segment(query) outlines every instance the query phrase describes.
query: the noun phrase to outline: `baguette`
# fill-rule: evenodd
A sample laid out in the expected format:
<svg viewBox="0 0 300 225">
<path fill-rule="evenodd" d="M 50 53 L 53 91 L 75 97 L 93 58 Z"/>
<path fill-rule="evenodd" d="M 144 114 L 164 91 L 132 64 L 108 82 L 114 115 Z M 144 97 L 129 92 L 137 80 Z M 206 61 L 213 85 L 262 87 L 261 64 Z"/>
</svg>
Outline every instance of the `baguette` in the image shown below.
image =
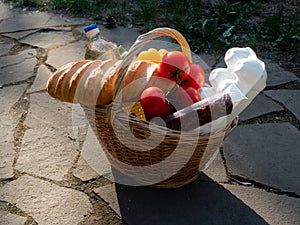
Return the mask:
<svg viewBox="0 0 300 225">
<path fill-rule="evenodd" d="M 66 64 L 57 70 L 48 80 L 46 88 L 50 96 L 65 102 L 78 103 L 85 105 L 108 105 L 113 101 L 114 95 L 115 84 L 122 61 L 110 59 L 105 61 L 99 60 L 83 60 Z M 150 85 L 154 85 L 157 81 L 151 78 L 157 75 L 157 64 L 147 61 L 134 61 L 129 67 L 125 75 L 124 82 L 122 88 L 129 87 L 124 92 L 122 97 L 123 101 L 138 101 L 143 90 Z"/>
</svg>

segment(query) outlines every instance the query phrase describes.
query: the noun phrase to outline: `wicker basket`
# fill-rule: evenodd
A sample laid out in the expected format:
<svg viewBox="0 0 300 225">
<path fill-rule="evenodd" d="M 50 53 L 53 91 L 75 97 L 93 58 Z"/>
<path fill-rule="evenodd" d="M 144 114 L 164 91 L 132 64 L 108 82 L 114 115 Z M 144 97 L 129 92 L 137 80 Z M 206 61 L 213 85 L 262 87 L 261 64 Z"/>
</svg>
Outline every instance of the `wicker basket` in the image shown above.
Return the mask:
<svg viewBox="0 0 300 225">
<path fill-rule="evenodd" d="M 156 125 L 141 119 L 143 112 L 140 104 L 135 104 L 129 111 L 137 116 L 130 115 L 126 110 L 123 103 L 115 98 L 114 102 L 107 106 L 82 106 L 84 109 L 90 124 L 109 160 L 112 167 L 125 176 L 128 176 L 139 184 L 162 188 L 176 188 L 187 184 L 195 180 L 199 175 L 199 165 L 206 149 L 208 148 L 216 151 L 222 142 L 234 127 L 233 121 L 229 121 L 226 126 L 213 133 L 200 133 L 197 131 L 188 131 L 182 132 L 169 129 L 163 126 Z M 189 46 L 185 39 L 180 33 L 173 29 L 167 28 L 158 28 L 138 37 L 125 59 L 123 60 L 115 86 L 115 97 L 120 92 L 125 74 L 130 64 L 139 51 L 148 43 L 154 39 L 163 36 L 168 36 L 174 38 L 180 45 L 184 54 L 191 60 L 191 54 Z M 158 139 L 160 144 L 152 147 L 147 147 L 152 145 Z"/>
</svg>

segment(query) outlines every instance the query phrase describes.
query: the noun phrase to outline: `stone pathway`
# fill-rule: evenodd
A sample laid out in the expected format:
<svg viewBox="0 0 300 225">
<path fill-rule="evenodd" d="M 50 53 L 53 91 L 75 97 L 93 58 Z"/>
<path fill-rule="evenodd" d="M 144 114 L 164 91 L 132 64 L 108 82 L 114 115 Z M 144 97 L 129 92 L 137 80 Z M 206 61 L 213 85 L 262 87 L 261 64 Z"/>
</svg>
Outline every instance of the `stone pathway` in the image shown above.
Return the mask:
<svg viewBox="0 0 300 225">
<path fill-rule="evenodd" d="M 144 187 L 133 187 L 116 184 L 110 181 L 111 171 L 103 152 L 99 152 L 97 140 L 87 125 L 81 109 L 74 105 L 60 102 L 50 97 L 45 90 L 47 79 L 59 67 L 69 62 L 82 59 L 87 41 L 83 33 L 83 27 L 93 22 L 82 18 L 71 18 L 51 13 L 13 9 L 0 1 L 0 156 L 0 224 L 8 225 L 91 224 L 127 224 L 131 225 L 162 224 L 192 224 L 300 224 L 300 127 L 299 74 L 293 74 L 283 69 L 273 61 L 265 60 L 268 73 L 267 87 L 249 106 L 240 116 L 239 125 L 223 144 L 217 156 L 213 162 L 194 183 L 183 188 L 172 190 L 163 190 Z M 103 34 L 109 39 L 121 44 L 128 49 L 139 34 L 137 30 L 118 27 L 111 30 L 102 28 Z M 203 54 L 202 57 L 211 68 L 220 67 L 224 62 L 215 61 L 213 56 Z"/>
</svg>

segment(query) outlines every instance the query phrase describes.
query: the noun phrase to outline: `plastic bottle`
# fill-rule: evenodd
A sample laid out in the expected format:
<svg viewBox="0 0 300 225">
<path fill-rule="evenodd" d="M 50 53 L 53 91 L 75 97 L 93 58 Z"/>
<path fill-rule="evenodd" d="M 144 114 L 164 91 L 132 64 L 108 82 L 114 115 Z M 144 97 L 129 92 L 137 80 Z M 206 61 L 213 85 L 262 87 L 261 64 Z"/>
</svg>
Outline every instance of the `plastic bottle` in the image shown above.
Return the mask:
<svg viewBox="0 0 300 225">
<path fill-rule="evenodd" d="M 89 41 L 88 45 L 86 49 L 85 56 L 84 58 L 93 60 L 98 59 L 104 60 L 109 59 L 121 59 L 126 55 L 126 51 L 121 45 L 119 46 L 112 42 L 104 39 L 100 36 L 100 32 L 98 27 L 97 24 L 92 24 L 84 28 L 84 30 Z"/>
</svg>

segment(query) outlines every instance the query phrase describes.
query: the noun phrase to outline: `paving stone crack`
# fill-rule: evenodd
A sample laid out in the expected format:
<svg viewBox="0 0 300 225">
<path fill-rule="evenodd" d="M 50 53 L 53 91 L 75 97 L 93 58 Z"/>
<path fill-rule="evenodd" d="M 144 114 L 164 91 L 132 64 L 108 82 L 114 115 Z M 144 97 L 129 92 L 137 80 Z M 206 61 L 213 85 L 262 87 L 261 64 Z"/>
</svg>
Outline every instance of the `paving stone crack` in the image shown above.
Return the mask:
<svg viewBox="0 0 300 225">
<path fill-rule="evenodd" d="M 53 66 L 45 62 L 44 65 L 53 73 L 58 69 Z"/>
<path fill-rule="evenodd" d="M 16 40 L 21 41 L 23 40 L 21 39 L 24 39 L 39 32 L 40 30 L 41 29 L 38 29 L 34 30 L 34 31 L 23 36 L 19 39 Z"/>
<path fill-rule="evenodd" d="M 228 169 L 225 156 L 222 144 L 219 149 L 219 150 L 221 157 L 223 165 L 225 169 L 226 175 L 229 173 L 228 170 Z"/>
<path fill-rule="evenodd" d="M 216 67 L 221 61 L 223 56 L 221 55 L 216 55 L 215 53 L 214 58 L 214 63 L 211 67 L 211 71 L 215 69 L 216 69 Z"/>
<path fill-rule="evenodd" d="M 118 224 L 119 224 L 120 221 L 122 221 L 122 224 L 127 225 L 126 221 L 122 220 L 118 214 L 110 207 L 108 202 L 107 202 L 96 193 L 95 191 L 91 190 L 88 194 L 91 203 L 93 207 L 93 213 L 88 214 L 83 222 L 79 223 L 79 225 L 94 224 L 103 224 L 99 221 L 101 221 L 102 216 L 109 216 L 111 219 L 111 223 L 114 224 L 115 224 L 113 221 L 118 220 L 118 223 L 115 223 Z"/>
<path fill-rule="evenodd" d="M 0 24 L 3 22 L 7 20 L 7 18 L 5 19 L 0 19 Z"/>
<path fill-rule="evenodd" d="M 273 193 L 279 195 L 285 195 L 289 197 L 298 198 L 300 198 L 300 195 L 299 195 L 294 192 L 285 191 L 265 184 L 263 184 L 254 180 L 253 180 L 236 175 L 235 175 L 228 173 L 229 182 L 232 184 L 236 184 L 244 186 L 251 186 L 256 188 L 265 190 L 265 191 Z"/>
<path fill-rule="evenodd" d="M 22 63 L 26 61 L 26 59 L 23 60 L 19 62 L 10 64 L 0 67 L 0 70 L 3 69 L 10 67 L 15 66 Z"/>
<path fill-rule="evenodd" d="M 29 215 L 25 212 L 23 211 L 14 204 L 4 201 L 0 200 L 0 210 L 6 211 L 6 212 L 17 215 L 22 217 L 26 217 L 27 219 L 24 225 L 38 225 L 38 223 Z"/>
<path fill-rule="evenodd" d="M 68 177 L 68 179 L 63 181 L 56 181 L 42 177 L 32 174 L 24 172 L 16 171 L 19 172 L 19 176 L 25 175 L 25 174 L 33 177 L 50 183 L 56 185 L 60 187 L 71 189 L 82 192 L 88 196 L 91 203 L 93 207 L 93 211 L 103 208 L 103 204 L 106 204 L 108 210 L 111 210 L 108 205 L 108 204 L 104 202 L 104 200 L 97 195 L 93 190 L 96 188 L 111 184 L 111 181 L 110 181 L 103 177 L 98 178 L 90 181 L 84 182 L 83 182 L 79 179 L 74 177 L 72 178 Z M 100 203 L 102 207 L 97 207 Z M 115 216 L 117 216 L 114 211 Z M 86 215 L 87 217 L 90 215 Z"/>
<path fill-rule="evenodd" d="M 247 187 L 251 186 L 256 188 L 265 190 L 265 191 L 280 195 L 285 195 L 289 197 L 300 198 L 300 195 L 297 194 L 293 192 L 284 191 L 277 188 L 272 187 L 258 182 L 257 181 L 242 177 L 237 175 L 231 174 L 228 170 L 226 162 L 226 159 L 223 150 L 222 146 L 220 149 L 220 152 L 228 179 L 228 183 L 227 181 L 226 184 L 233 184 L 231 185 L 237 184 L 243 186 L 247 186 Z"/>
<path fill-rule="evenodd" d="M 14 105 L 11 110 L 12 111 L 17 113 L 21 113 L 21 116 L 17 125 L 14 131 L 14 142 L 15 156 L 13 164 L 14 169 L 18 159 L 22 144 L 22 140 L 27 129 L 28 131 L 29 127 L 24 124 L 24 122 L 27 116 L 29 110 L 30 104 L 30 96 L 27 92 L 30 88 L 32 85 L 37 73 L 37 70 L 39 66 L 39 59 L 35 66 L 33 72 L 33 76 L 32 76 L 25 81 L 28 85 L 26 89 L 22 95 L 19 99 Z M 38 53 L 36 57 L 40 57 L 38 55 Z"/>
<path fill-rule="evenodd" d="M 19 42 L 19 41 L 13 38 L 9 38 L 13 40 L 14 40 L 16 44 L 10 49 L 9 54 L 10 55 L 14 55 L 18 54 L 18 53 L 28 49 L 32 49 L 35 47 L 28 44 Z"/>
<path fill-rule="evenodd" d="M 287 89 L 298 90 L 300 89 L 300 79 L 299 79 L 297 80 L 296 80 L 282 84 L 277 85 L 273 86 L 267 86 L 264 90 L 264 91 L 271 90 Z"/>
<path fill-rule="evenodd" d="M 24 126 L 24 122 L 28 113 L 28 111 L 30 103 L 29 95 L 25 91 L 21 97 L 20 97 L 19 101 L 15 104 L 14 108 L 18 107 L 18 110 L 21 110 L 22 115 L 15 129 L 14 134 L 14 140 L 15 158 L 13 163 L 13 167 L 16 165 L 19 155 L 22 143 L 22 140 L 25 133 L 27 129 L 29 129 L 25 124 Z"/>
<path fill-rule="evenodd" d="M 32 76 L 28 78 L 28 79 L 16 82 L 4 84 L 0 85 L 0 89 L 2 89 L 6 87 L 11 86 L 23 84 L 30 84 L 32 83 L 32 79 L 36 78 L 34 77 L 36 76 Z"/>
<path fill-rule="evenodd" d="M 74 43 L 78 42 L 78 40 L 72 40 L 64 44 L 57 45 L 47 48 L 46 49 L 47 52 L 52 50 L 66 46 L 71 44 Z"/>
<path fill-rule="evenodd" d="M 85 26 L 91 24 L 89 23 L 75 23 L 73 24 L 58 25 L 54 25 L 39 27 L 30 28 L 15 30 L 11 31 L 7 31 L 1 32 L 0 30 L 0 35 L 7 34 L 23 32 L 28 31 L 35 31 L 41 29 L 45 29 L 50 28 L 48 29 L 55 28 L 71 27 L 74 26 Z"/>
<path fill-rule="evenodd" d="M 300 132 L 300 122 L 292 112 L 291 112 L 283 106 L 284 109 L 280 111 L 271 112 L 266 114 L 243 121 L 241 120 L 239 121 L 239 125 L 255 124 L 272 123 L 289 123 L 296 127 Z"/>
</svg>

